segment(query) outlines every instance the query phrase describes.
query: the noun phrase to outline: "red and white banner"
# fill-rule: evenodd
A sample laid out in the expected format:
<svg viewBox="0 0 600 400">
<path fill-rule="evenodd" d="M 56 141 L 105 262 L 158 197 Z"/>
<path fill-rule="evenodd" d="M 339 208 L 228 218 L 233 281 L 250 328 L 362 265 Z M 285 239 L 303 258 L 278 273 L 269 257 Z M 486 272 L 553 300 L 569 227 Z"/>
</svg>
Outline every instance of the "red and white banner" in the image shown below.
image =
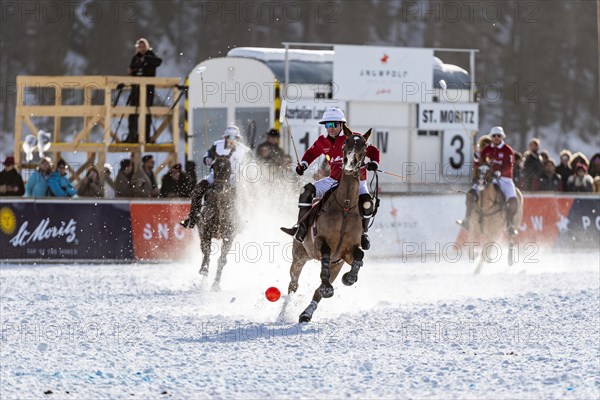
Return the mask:
<svg viewBox="0 0 600 400">
<path fill-rule="evenodd" d="M 197 241 L 197 230 L 182 227 L 179 222 L 187 217 L 189 210 L 189 204 L 141 203 L 131 203 L 131 220 L 134 255 L 137 260 L 169 260 L 181 258 L 185 250 L 191 241 Z"/>
</svg>

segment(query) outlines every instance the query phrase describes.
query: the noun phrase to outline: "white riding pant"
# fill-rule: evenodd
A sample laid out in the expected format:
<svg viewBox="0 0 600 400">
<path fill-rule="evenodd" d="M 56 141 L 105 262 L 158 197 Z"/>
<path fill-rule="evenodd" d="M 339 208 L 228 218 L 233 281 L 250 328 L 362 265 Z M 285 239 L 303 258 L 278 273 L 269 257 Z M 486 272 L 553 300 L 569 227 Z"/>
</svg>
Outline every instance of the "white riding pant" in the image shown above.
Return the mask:
<svg viewBox="0 0 600 400">
<path fill-rule="evenodd" d="M 326 177 L 319 180 L 314 183 L 316 190 L 316 197 L 322 197 L 328 189 L 329 190 L 333 186 L 340 183 L 334 179 L 330 177 Z M 369 193 L 366 180 L 361 180 L 359 183 L 359 194 L 367 194 Z"/>
<path fill-rule="evenodd" d="M 514 183 L 512 179 L 507 177 L 501 177 L 497 180 L 494 180 L 494 183 L 497 183 L 501 190 L 506 200 L 512 198 L 516 198 L 516 189 Z M 477 184 L 474 184 L 472 188 L 479 195 L 479 188 Z"/>
<path fill-rule="evenodd" d="M 213 185 L 214 181 L 214 174 L 212 170 L 211 170 L 209 174 L 205 176 L 205 178 L 211 186 Z"/>
</svg>

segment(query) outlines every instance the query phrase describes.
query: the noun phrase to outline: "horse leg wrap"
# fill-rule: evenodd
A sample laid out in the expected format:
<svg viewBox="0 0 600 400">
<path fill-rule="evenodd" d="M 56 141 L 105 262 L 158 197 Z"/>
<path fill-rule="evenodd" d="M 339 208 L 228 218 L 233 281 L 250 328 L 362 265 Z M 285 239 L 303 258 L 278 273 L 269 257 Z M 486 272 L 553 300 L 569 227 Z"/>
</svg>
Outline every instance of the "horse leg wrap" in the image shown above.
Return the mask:
<svg viewBox="0 0 600 400">
<path fill-rule="evenodd" d="M 328 284 L 330 277 L 330 260 L 329 255 L 325 255 L 327 256 L 322 256 L 321 262 L 322 264 L 321 275 L 320 275 L 322 282 L 327 282 Z"/>
<path fill-rule="evenodd" d="M 301 314 L 299 318 L 299 322 L 301 323 L 308 322 L 312 319 L 312 316 L 314 312 L 317 308 L 318 304 L 317 302 L 313 300 L 309 305 Z"/>
<path fill-rule="evenodd" d="M 323 298 L 328 298 L 333 296 L 333 287 L 330 282 L 330 247 L 326 244 L 321 245 L 321 261 L 322 267 L 320 276 L 322 282 L 319 290 Z"/>
<path fill-rule="evenodd" d="M 354 251 L 354 259 L 352 263 L 350 271 L 343 275 L 342 279 L 342 283 L 347 286 L 353 285 L 358 279 L 358 273 L 360 269 L 363 265 L 363 261 L 364 253 L 361 249 L 357 248 Z"/>
</svg>

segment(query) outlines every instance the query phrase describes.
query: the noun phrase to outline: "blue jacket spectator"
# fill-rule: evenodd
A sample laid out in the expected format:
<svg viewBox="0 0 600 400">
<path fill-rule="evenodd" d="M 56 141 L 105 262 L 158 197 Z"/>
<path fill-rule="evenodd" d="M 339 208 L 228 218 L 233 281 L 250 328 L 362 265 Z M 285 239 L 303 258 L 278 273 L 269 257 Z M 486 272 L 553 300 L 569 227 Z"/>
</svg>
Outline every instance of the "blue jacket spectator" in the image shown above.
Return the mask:
<svg viewBox="0 0 600 400">
<path fill-rule="evenodd" d="M 29 177 L 25 186 L 25 196 L 30 197 L 43 197 L 47 196 L 48 192 L 48 178 L 50 174 L 51 170 L 51 159 L 45 157 L 40 160 L 37 170 Z"/>
<path fill-rule="evenodd" d="M 72 197 L 77 195 L 77 190 L 73 186 L 69 180 L 67 176 L 67 166 L 65 161 L 61 159 L 58 162 L 55 171 L 51 173 L 48 179 L 48 191 L 50 196 L 63 197 Z"/>
</svg>

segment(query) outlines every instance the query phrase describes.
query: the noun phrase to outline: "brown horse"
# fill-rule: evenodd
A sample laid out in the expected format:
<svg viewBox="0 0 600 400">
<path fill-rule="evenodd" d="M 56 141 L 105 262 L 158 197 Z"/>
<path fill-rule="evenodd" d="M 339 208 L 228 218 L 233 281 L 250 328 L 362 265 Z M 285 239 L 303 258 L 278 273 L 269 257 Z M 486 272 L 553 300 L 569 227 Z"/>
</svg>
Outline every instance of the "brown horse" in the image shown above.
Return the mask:
<svg viewBox="0 0 600 400">
<path fill-rule="evenodd" d="M 468 240 L 472 243 L 479 243 L 482 247 L 482 253 L 475 271 L 476 274 L 480 272 L 483 265 L 486 261 L 487 254 L 484 254 L 485 250 L 490 248 L 490 244 L 494 243 L 508 235 L 508 262 L 511 266 L 514 261 L 514 249 L 515 243 L 513 234 L 506 235 L 507 228 L 506 211 L 506 202 L 504 196 L 499 187 L 495 184 L 491 168 L 486 165 L 482 165 L 479 169 L 477 182 L 479 187 L 479 194 L 477 202 L 472 211 L 469 220 L 470 220 Z M 519 189 L 516 189 L 518 209 L 514 222 L 514 226 L 520 226 L 522 218 L 523 197 Z"/>
<path fill-rule="evenodd" d="M 213 185 L 208 188 L 204 196 L 204 204 L 200 213 L 200 222 L 197 226 L 200 238 L 201 249 L 203 256 L 201 267 L 199 273 L 204 276 L 208 276 L 211 250 L 211 243 L 212 239 L 222 239 L 221 253 L 217 263 L 218 267 L 215 279 L 211 289 L 216 291 L 220 290 L 220 281 L 222 272 L 227 260 L 226 256 L 232 246 L 234 237 L 236 232 L 234 199 L 235 201 L 235 196 L 234 189 L 230 186 L 229 181 L 231 173 L 230 154 L 227 156 L 217 156 L 212 165 L 214 177 Z"/>
<path fill-rule="evenodd" d="M 324 203 L 318 208 L 319 216 L 313 224 L 309 224 L 309 238 L 302 243 L 294 242 L 292 250 L 293 258 L 290 270 L 291 281 L 288 290 L 288 294 L 280 315 L 283 316 L 291 295 L 298 289 L 298 280 L 305 263 L 311 259 L 321 260 L 321 285 L 314 293 L 311 303 L 301 314 L 299 318 L 299 322 L 309 322 L 321 299 L 332 297 L 334 293 L 332 284 L 337 277 L 344 263 L 351 265 L 350 271 L 343 275 L 342 282 L 348 286 L 352 285 L 358 280 L 358 273 L 363 263 L 364 252 L 360 248 L 362 229 L 362 219 L 359 209 L 359 188 L 360 170 L 363 165 L 367 143 L 371 130 L 362 135 L 353 132 L 344 125 L 344 133 L 347 137 L 343 149 L 343 172 L 338 187 L 328 196 L 324 196 Z M 305 216 L 311 218 L 311 212 Z"/>
</svg>

